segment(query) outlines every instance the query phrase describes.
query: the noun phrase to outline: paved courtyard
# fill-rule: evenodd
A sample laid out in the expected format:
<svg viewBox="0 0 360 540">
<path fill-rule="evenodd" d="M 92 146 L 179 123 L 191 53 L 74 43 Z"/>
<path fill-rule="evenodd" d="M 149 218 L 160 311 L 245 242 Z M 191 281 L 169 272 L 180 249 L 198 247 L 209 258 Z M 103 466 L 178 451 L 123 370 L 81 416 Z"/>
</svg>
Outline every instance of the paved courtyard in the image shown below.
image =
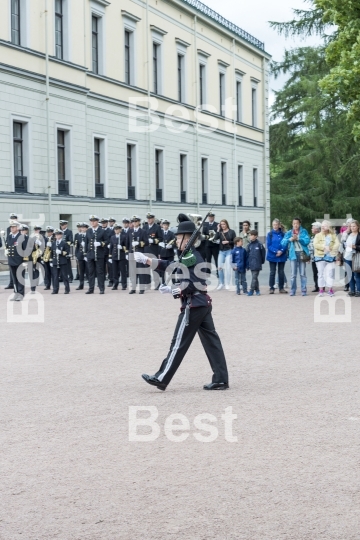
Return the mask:
<svg viewBox="0 0 360 540">
<path fill-rule="evenodd" d="M 225 392 L 204 392 L 201 385 L 211 381 L 210 367 L 197 337 L 168 390 L 164 393 L 145 384 L 140 376 L 142 372 L 153 373 L 167 352 L 179 306 L 175 300 L 152 291 L 142 296 L 107 290 L 105 296 L 77 293 L 73 284 L 71 295 L 44 293 L 45 323 L 7 323 L 8 290 L 0 289 L 1 350 L 0 373 L 1 425 L 0 540 L 114 540 L 123 539 L 340 540 L 359 540 L 360 506 L 360 364 L 359 341 L 360 300 L 352 298 L 351 323 L 314 323 L 314 295 L 306 297 L 268 296 L 265 286 L 261 298 L 238 297 L 231 291 L 212 292 L 215 324 L 223 342 L 229 368 L 231 389 Z M 129 441 L 129 407 L 157 407 L 160 435 L 153 441 Z M 182 442 L 173 442 L 164 433 L 165 419 L 176 412 L 185 415 L 190 424 L 189 436 Z M 222 415 L 230 406 L 237 416 L 232 425 L 232 442 L 226 439 Z M 214 416 L 203 431 L 193 425 L 195 417 L 205 412 Z M 218 427 L 218 437 L 211 442 L 200 442 L 198 438 L 210 439 L 209 426 Z M 139 427 L 137 434 L 148 435 L 151 428 Z M 186 430 L 173 432 L 175 437 L 185 436 Z"/>
</svg>

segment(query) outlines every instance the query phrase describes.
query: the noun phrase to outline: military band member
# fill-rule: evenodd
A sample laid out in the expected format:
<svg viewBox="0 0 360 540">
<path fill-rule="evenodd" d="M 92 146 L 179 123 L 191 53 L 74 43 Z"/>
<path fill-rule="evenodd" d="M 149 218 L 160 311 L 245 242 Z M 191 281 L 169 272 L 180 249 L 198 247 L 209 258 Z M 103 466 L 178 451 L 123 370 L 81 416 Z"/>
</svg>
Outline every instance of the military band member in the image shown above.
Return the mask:
<svg viewBox="0 0 360 540">
<path fill-rule="evenodd" d="M 66 220 L 60 220 L 60 228 L 63 232 L 63 236 L 64 240 L 69 246 L 70 248 L 73 244 L 73 232 L 69 229 L 68 228 L 68 221 Z M 69 253 L 67 257 L 67 270 L 69 283 L 73 283 L 73 276 L 71 262 L 71 249 L 69 249 Z"/>
<path fill-rule="evenodd" d="M 14 296 L 10 299 L 16 301 L 21 301 L 25 293 L 24 280 L 23 272 L 18 268 L 22 266 L 24 259 L 24 253 L 25 255 L 28 240 L 28 236 L 21 234 L 19 229 L 21 225 L 18 221 L 10 221 L 9 232 L 6 241 L 6 254 L 8 258 L 8 263 L 14 290 Z"/>
<path fill-rule="evenodd" d="M 140 227 L 141 218 L 138 216 L 133 216 L 130 222 L 134 225 L 128 234 L 129 236 L 129 245 L 132 255 L 136 252 L 144 253 L 144 251 L 147 251 L 149 245 L 147 233 Z M 140 288 L 139 294 L 144 294 L 146 285 L 148 285 L 148 277 L 147 266 L 139 262 L 134 263 L 134 256 L 129 257 L 129 268 L 131 287 L 129 294 L 136 294 L 136 285 L 138 281 Z M 138 273 L 141 268 L 142 272 Z"/>
<path fill-rule="evenodd" d="M 113 231 L 113 235 L 115 233 L 114 228 L 114 227 L 116 223 L 116 219 L 113 217 L 109 217 L 109 222 L 108 220 L 109 226 L 108 224 L 109 229 Z"/>
<path fill-rule="evenodd" d="M 84 256 L 85 250 L 85 238 L 88 227 L 87 223 L 80 223 L 80 228 L 79 226 L 80 231 L 77 236 L 75 247 L 75 254 L 79 276 L 79 285 L 75 290 L 83 290 L 84 286 L 86 271 L 86 267 L 85 254 Z"/>
<path fill-rule="evenodd" d="M 112 267 L 112 273 L 114 282 L 113 285 L 112 290 L 118 290 L 119 278 L 121 275 L 121 280 L 122 290 L 126 290 L 127 286 L 127 262 L 126 257 L 128 253 L 128 241 L 127 234 L 122 229 L 121 225 L 115 224 L 114 230 L 115 234 L 111 237 L 110 242 L 109 259 L 108 261 Z"/>
<path fill-rule="evenodd" d="M 105 233 L 105 242 L 106 242 L 104 250 L 104 272 L 105 280 L 109 277 L 109 282 L 112 286 L 113 282 L 112 275 L 112 271 L 111 266 L 109 269 L 108 263 L 110 239 L 111 237 L 114 233 L 108 226 L 108 219 L 106 218 L 101 218 L 100 223 Z"/>
<path fill-rule="evenodd" d="M 146 216 L 147 221 L 144 225 L 143 229 L 147 233 L 149 245 L 148 246 L 146 252 L 152 255 L 156 258 L 158 258 L 159 252 L 159 247 L 158 245 L 161 240 L 161 228 L 155 221 L 155 216 L 152 212 L 148 212 Z M 150 288 L 152 279 L 151 276 L 151 270 L 149 267 L 147 276 L 145 276 L 147 288 Z M 158 289 L 160 285 L 159 273 L 155 273 L 157 274 L 153 274 L 153 279 L 155 283 L 155 288 Z"/>
<path fill-rule="evenodd" d="M 77 280 L 79 280 L 79 271 L 77 263 L 77 259 L 76 254 L 79 248 L 79 236 L 81 233 L 82 222 L 77 222 L 76 226 L 77 228 L 77 233 L 75 233 L 74 238 L 74 252 L 76 263 L 76 275 L 74 279 Z"/>
<path fill-rule="evenodd" d="M 11 273 L 10 271 L 10 277 L 9 284 L 4 288 L 7 289 L 14 289 L 14 286 Z M 11 213 L 9 217 L 9 220 L 12 221 L 17 221 L 18 219 L 18 217 L 16 213 Z M 10 226 L 8 226 L 6 232 L 5 240 L 7 237 L 10 233 Z M 20 227 L 20 222 L 19 225 Z"/>
<path fill-rule="evenodd" d="M 45 235 L 45 248 L 44 252 L 42 256 L 42 263 L 44 267 L 45 272 L 44 281 L 45 286 L 44 290 L 50 290 L 51 286 L 52 274 L 51 269 L 50 262 L 52 255 L 52 244 L 55 239 L 54 228 L 47 225 Z"/>
<path fill-rule="evenodd" d="M 36 286 L 39 285 L 40 271 L 40 264 L 45 274 L 45 270 L 43 266 L 42 256 L 44 252 L 45 246 L 44 238 L 41 234 L 41 226 L 35 224 L 34 229 L 34 236 L 29 238 L 28 245 L 32 244 L 32 251 L 29 255 L 29 260 L 28 269 L 29 277 L 31 285 L 31 291 L 33 294 L 36 290 Z"/>
<path fill-rule="evenodd" d="M 170 222 L 166 219 L 162 219 L 161 241 L 159 244 L 159 259 L 166 260 L 169 264 L 174 261 L 174 249 L 176 245 L 175 238 L 176 240 L 175 234 L 169 230 Z M 164 283 L 165 275 L 165 271 L 159 272 L 163 284 Z"/>
<path fill-rule="evenodd" d="M 204 223 L 203 230 L 203 234 L 206 238 L 205 246 L 206 258 L 206 262 L 211 263 L 213 257 L 216 266 L 217 272 L 218 270 L 219 243 L 213 242 L 211 241 L 211 237 L 217 234 L 218 224 L 215 220 L 215 214 L 211 212 L 209 215 L 208 221 Z"/>
<path fill-rule="evenodd" d="M 59 281 L 60 275 L 64 283 L 65 289 L 65 294 L 70 294 L 70 289 L 68 275 L 68 266 L 67 262 L 70 251 L 70 247 L 69 243 L 65 241 L 63 230 L 59 229 L 55 229 L 55 239 L 52 243 L 52 254 L 50 264 L 52 271 L 53 290 L 51 294 L 58 294 L 59 290 Z"/>
<path fill-rule="evenodd" d="M 228 372 L 225 357 L 220 339 L 216 331 L 212 317 L 212 302 L 206 291 L 206 280 L 201 278 L 196 270 L 196 265 L 204 262 L 198 251 L 193 249 L 181 260 L 187 269 L 187 274 L 182 273 L 178 275 L 179 282 L 174 290 L 171 286 L 162 285 L 159 292 L 173 294 L 174 298 L 180 298 L 181 304 L 181 310 L 175 330 L 168 355 L 160 365 L 160 369 L 153 375 L 142 374 L 143 379 L 149 384 L 155 386 L 164 392 L 181 363 L 195 336 L 198 333 L 213 372 L 212 382 L 203 386 L 204 390 L 224 390 L 228 388 Z M 195 229 L 195 224 L 190 221 L 181 221 L 176 232 L 176 241 L 179 254 L 182 252 Z M 153 261 L 141 253 L 134 253 L 135 260 L 142 263 L 156 265 L 164 270 L 168 265 L 167 261 Z"/>
<path fill-rule="evenodd" d="M 89 219 L 91 223 L 91 225 L 86 233 L 85 240 L 85 261 L 87 262 L 88 270 L 89 288 L 86 294 L 93 294 L 95 285 L 95 272 L 96 270 L 98 286 L 100 290 L 100 294 L 105 294 L 104 260 L 106 241 L 106 234 L 103 228 L 99 226 L 99 218 L 95 215 L 91 215 Z"/>
</svg>

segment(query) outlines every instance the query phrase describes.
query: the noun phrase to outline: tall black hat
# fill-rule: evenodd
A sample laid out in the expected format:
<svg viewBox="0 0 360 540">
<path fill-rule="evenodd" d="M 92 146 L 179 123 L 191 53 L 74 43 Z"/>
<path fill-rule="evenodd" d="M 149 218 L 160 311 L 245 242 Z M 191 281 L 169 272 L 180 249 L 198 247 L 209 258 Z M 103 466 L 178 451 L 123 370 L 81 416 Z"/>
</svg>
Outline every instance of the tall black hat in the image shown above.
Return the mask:
<svg viewBox="0 0 360 540">
<path fill-rule="evenodd" d="M 175 234 L 191 234 L 195 231 L 196 227 L 194 222 L 193 222 L 184 214 L 179 214 L 178 219 L 177 219 L 179 224 L 177 230 Z"/>
</svg>

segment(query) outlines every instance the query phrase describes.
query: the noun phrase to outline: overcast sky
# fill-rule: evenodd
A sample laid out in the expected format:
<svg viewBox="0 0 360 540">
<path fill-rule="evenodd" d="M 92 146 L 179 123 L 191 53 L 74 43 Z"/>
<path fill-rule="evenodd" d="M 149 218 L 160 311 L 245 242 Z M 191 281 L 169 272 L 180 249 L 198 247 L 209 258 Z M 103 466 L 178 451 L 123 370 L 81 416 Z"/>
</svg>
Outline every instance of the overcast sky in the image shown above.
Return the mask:
<svg viewBox="0 0 360 540">
<path fill-rule="evenodd" d="M 270 28 L 268 21 L 287 21 L 293 18 L 292 8 L 301 9 L 308 9 L 309 5 L 302 0 L 223 0 L 220 2 L 217 0 L 201 0 L 207 5 L 232 22 L 265 43 L 265 50 L 277 61 L 282 59 L 285 48 L 290 48 L 296 46 L 312 45 L 318 42 L 318 38 L 314 38 L 306 41 L 300 40 L 286 39 L 278 35 L 277 32 Z M 271 79 L 270 89 L 279 89 L 284 83 L 284 79 L 275 80 Z"/>
</svg>

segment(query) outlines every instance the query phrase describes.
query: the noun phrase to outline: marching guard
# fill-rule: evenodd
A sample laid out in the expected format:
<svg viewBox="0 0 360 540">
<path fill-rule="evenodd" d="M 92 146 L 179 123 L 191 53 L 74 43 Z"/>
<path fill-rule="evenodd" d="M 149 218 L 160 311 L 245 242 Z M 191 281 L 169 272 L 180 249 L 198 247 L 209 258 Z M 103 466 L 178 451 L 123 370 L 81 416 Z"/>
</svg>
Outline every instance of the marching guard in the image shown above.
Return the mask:
<svg viewBox="0 0 360 540">
<path fill-rule="evenodd" d="M 91 215 L 89 219 L 91 223 L 91 227 L 87 230 L 85 238 L 85 248 L 84 259 L 87 263 L 88 267 L 89 288 L 86 294 L 93 294 L 95 285 L 95 271 L 96 271 L 98 286 L 100 290 L 100 294 L 105 294 L 105 286 L 104 261 L 106 241 L 106 234 L 104 229 L 99 226 L 99 217 L 95 215 Z"/>
<path fill-rule="evenodd" d="M 171 293 L 174 298 L 180 298 L 181 304 L 181 310 L 170 347 L 169 353 L 163 361 L 158 371 L 154 375 L 142 374 L 143 379 L 149 384 L 155 386 L 164 392 L 181 363 L 197 332 L 198 333 L 213 372 L 212 382 L 203 386 L 204 390 L 224 390 L 229 388 L 227 367 L 224 353 L 220 339 L 216 331 L 212 317 L 212 301 L 206 291 L 206 280 L 200 278 L 195 272 L 197 264 L 204 262 L 199 252 L 192 248 L 181 261 L 186 267 L 188 271 L 186 277 L 181 274 L 176 274 L 179 282 L 174 288 L 164 285 L 160 286 L 160 293 Z M 178 218 L 180 222 L 176 234 L 176 240 L 179 256 L 184 250 L 190 238 L 195 231 L 195 224 L 181 213 Z M 153 261 L 144 254 L 138 252 L 133 255 L 137 262 L 166 270 L 168 262 L 163 260 Z"/>
<path fill-rule="evenodd" d="M 50 261 L 52 272 L 53 290 L 51 294 L 58 294 L 60 277 L 61 275 L 65 288 L 65 294 L 70 294 L 70 288 L 68 274 L 68 256 L 70 252 L 70 248 L 69 243 L 65 241 L 63 231 L 60 229 L 55 229 L 55 239 L 52 243 L 52 257 Z"/>
</svg>

